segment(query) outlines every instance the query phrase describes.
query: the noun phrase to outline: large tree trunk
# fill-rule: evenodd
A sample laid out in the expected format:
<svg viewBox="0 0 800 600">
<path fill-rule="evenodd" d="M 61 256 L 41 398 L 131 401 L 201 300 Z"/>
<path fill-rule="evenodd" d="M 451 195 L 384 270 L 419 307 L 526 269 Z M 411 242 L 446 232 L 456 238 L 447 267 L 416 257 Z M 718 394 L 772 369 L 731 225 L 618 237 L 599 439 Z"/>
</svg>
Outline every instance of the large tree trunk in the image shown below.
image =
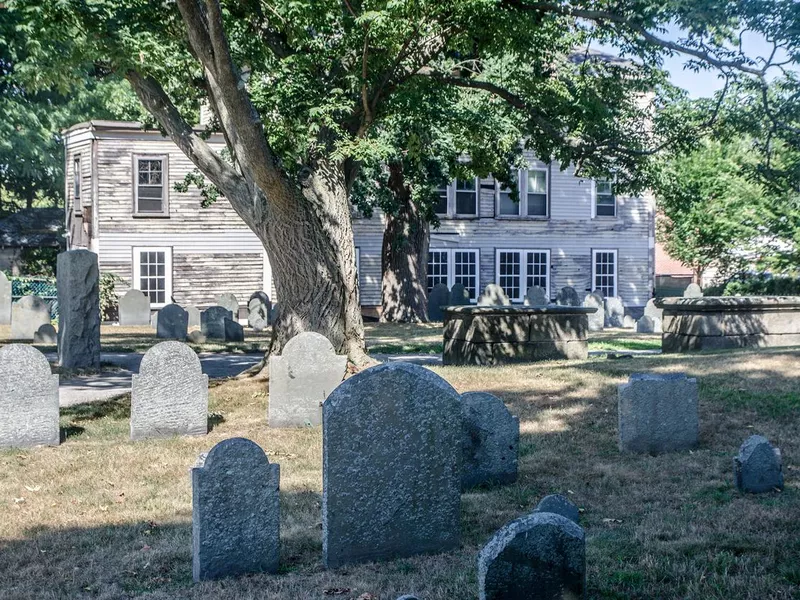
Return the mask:
<svg viewBox="0 0 800 600">
<path fill-rule="evenodd" d="M 428 222 L 423 218 L 416 204 L 412 201 L 411 190 L 405 182 L 401 163 L 390 163 L 389 186 L 397 202 L 397 211 L 386 215 L 386 226 L 383 237 L 382 256 L 382 303 L 381 322 L 427 322 L 427 267 L 430 230 Z"/>
</svg>

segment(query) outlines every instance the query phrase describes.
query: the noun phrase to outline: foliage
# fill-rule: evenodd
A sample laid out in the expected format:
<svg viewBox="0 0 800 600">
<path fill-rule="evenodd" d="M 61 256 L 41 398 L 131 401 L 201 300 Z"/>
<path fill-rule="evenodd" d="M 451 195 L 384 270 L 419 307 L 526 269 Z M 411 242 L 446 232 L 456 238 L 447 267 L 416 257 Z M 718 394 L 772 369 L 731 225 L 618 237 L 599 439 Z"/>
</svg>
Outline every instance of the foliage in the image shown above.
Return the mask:
<svg viewBox="0 0 800 600">
<path fill-rule="evenodd" d="M 53 298 L 57 297 L 56 277 L 9 276 L 12 286 L 12 296 L 19 297 L 29 295 L 35 295 L 44 298 Z"/>
<path fill-rule="evenodd" d="M 800 277 L 779 276 L 775 277 L 768 274 L 750 274 L 746 273 L 735 276 L 723 284 L 705 290 L 706 295 L 735 296 L 795 296 L 800 295 Z"/>
<path fill-rule="evenodd" d="M 113 320 L 118 313 L 119 304 L 118 297 L 116 293 L 116 285 L 123 282 L 123 279 L 111 272 L 100 273 L 99 286 L 100 311 L 102 320 Z"/>
<path fill-rule="evenodd" d="M 21 250 L 20 258 L 22 269 L 21 275 L 34 276 L 55 277 L 57 257 L 61 249 L 53 247 L 26 247 Z"/>
</svg>

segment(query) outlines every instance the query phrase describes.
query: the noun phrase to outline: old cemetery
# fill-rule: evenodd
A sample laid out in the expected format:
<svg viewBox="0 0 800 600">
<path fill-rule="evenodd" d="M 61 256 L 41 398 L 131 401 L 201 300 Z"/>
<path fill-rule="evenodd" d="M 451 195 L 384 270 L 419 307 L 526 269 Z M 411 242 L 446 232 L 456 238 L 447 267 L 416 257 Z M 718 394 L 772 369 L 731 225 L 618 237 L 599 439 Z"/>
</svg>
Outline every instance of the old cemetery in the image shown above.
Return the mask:
<svg viewBox="0 0 800 600">
<path fill-rule="evenodd" d="M 375 599 L 752 598 L 793 598 L 800 584 L 800 500 L 797 475 L 800 463 L 800 380 L 795 373 L 800 350 L 781 349 L 634 355 L 616 361 L 591 351 L 588 314 L 619 312 L 613 301 L 564 289 L 552 306 L 540 306 L 545 294 L 533 289 L 518 314 L 491 288 L 482 307 L 447 304 L 442 315 L 460 314 L 475 343 L 542 344 L 544 335 L 570 335 L 561 348 L 577 342 L 581 352 L 492 365 L 413 365 L 389 350 L 413 335 L 418 347 L 447 335 L 441 326 L 400 327 L 369 325 L 370 344 L 391 359 L 355 374 L 326 338 L 310 332 L 297 335 L 268 365 L 269 376 L 211 379 L 204 371 L 202 345 L 185 341 L 194 332 L 223 344 L 238 324 L 246 339 L 268 329 L 270 299 L 255 293 L 246 306 L 228 295 L 200 313 L 172 304 L 160 310 L 153 329 L 135 292 L 124 295 L 126 329 L 148 330 L 135 348 L 142 356 L 128 392 L 104 401 L 64 404 L 66 369 L 48 364 L 48 358 L 100 364 L 109 326 L 96 321 L 91 255 L 62 258 L 65 302 L 59 353 L 47 356 L 27 342 L 7 343 L 0 354 L 0 598 L 320 598 Z M 492 342 L 499 323 L 478 318 L 495 315 L 525 339 Z M 642 318 L 660 319 L 651 307 Z"/>
</svg>

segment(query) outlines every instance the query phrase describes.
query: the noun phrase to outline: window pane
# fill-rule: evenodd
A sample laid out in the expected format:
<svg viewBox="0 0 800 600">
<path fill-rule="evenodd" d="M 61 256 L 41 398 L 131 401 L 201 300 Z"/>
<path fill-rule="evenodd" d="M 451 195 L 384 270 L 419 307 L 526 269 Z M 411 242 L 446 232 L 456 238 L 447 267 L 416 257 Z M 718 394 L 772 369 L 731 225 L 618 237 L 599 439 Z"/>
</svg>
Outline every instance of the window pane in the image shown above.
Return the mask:
<svg viewBox="0 0 800 600">
<path fill-rule="evenodd" d="M 612 186 L 612 182 L 608 181 L 596 181 L 596 191 L 597 195 L 613 195 Z"/>
<path fill-rule="evenodd" d="M 518 216 L 520 213 L 520 204 L 512 199 L 509 192 L 500 190 L 499 213 L 501 215 L 514 215 Z"/>
<path fill-rule="evenodd" d="M 547 198 L 546 194 L 537 194 L 528 193 L 528 216 L 547 216 Z"/>
<path fill-rule="evenodd" d="M 615 208 L 616 208 L 614 204 L 609 205 L 605 204 L 600 204 L 599 201 L 596 207 L 596 212 L 597 216 L 612 216 L 610 217 L 616 216 L 616 212 Z"/>
<path fill-rule="evenodd" d="M 477 271 L 477 253 L 473 251 L 456 251 L 453 253 L 454 283 L 461 283 L 467 291 L 471 301 L 477 297 L 478 282 Z"/>
<path fill-rule="evenodd" d="M 520 254 L 517 252 L 500 252 L 498 258 L 499 284 L 503 289 L 510 299 L 515 300 L 521 296 L 520 289 Z"/>
<path fill-rule="evenodd" d="M 538 286 L 546 290 L 548 289 L 548 267 L 547 252 L 527 252 L 526 292 L 529 287 Z"/>
<path fill-rule="evenodd" d="M 440 283 L 447 285 L 448 281 L 448 255 L 447 251 L 430 250 L 428 260 L 428 292 L 430 292 L 434 286 Z"/>
<path fill-rule="evenodd" d="M 435 208 L 435 213 L 439 215 L 446 215 L 448 211 L 447 192 L 447 188 L 439 188 L 436 192 L 438 196 L 437 201 Z"/>
<path fill-rule="evenodd" d="M 528 173 L 528 194 L 547 194 L 546 183 L 546 171 L 540 170 L 530 170 Z"/>
<path fill-rule="evenodd" d="M 615 275 L 616 267 L 615 262 L 616 258 L 614 252 L 595 252 L 595 268 L 594 289 L 599 291 L 608 296 L 614 296 L 616 284 Z"/>
<path fill-rule="evenodd" d="M 477 206 L 476 197 L 476 192 L 474 191 L 456 191 L 456 213 L 462 215 L 477 215 L 476 204 Z"/>
</svg>

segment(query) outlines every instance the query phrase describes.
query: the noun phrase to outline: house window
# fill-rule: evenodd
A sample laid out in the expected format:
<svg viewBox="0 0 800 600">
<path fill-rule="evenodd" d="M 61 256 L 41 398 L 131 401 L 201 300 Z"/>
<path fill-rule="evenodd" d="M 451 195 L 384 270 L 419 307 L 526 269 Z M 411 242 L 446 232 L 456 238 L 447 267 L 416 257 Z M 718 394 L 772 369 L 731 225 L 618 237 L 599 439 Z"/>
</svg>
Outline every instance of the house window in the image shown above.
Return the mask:
<svg viewBox="0 0 800 600">
<path fill-rule="evenodd" d="M 616 217 L 616 198 L 613 189 L 613 182 L 606 180 L 595 180 L 595 216 L 600 217 Z"/>
<path fill-rule="evenodd" d="M 428 292 L 430 292 L 436 284 L 443 283 L 450 288 L 457 283 L 462 284 L 468 292 L 470 300 L 476 301 L 479 289 L 479 251 L 472 249 L 433 249 L 429 251 L 428 270 Z"/>
<path fill-rule="evenodd" d="M 81 201 L 81 160 L 79 156 L 74 158 L 73 165 L 73 175 L 74 205 L 77 210 L 80 207 Z"/>
<path fill-rule="evenodd" d="M 617 250 L 593 250 L 592 273 L 593 291 L 598 291 L 607 297 L 612 297 L 617 295 Z"/>
<path fill-rule="evenodd" d="M 467 180 L 455 179 L 455 215 L 473 216 L 477 215 L 477 180 L 474 178 Z"/>
<path fill-rule="evenodd" d="M 439 216 L 447 216 L 448 212 L 448 186 L 444 186 L 437 189 L 435 192 L 436 197 L 435 214 Z"/>
<path fill-rule="evenodd" d="M 502 250 L 498 249 L 496 257 L 496 264 L 497 282 L 512 301 L 522 301 L 528 288 L 535 286 L 542 287 L 549 297 L 550 250 Z"/>
<path fill-rule="evenodd" d="M 507 188 L 497 185 L 497 214 L 501 216 L 508 216 L 547 217 L 549 208 L 548 195 L 548 170 L 543 168 L 532 168 L 519 171 L 517 181 L 518 201 L 513 200 L 511 191 Z"/>
<path fill-rule="evenodd" d="M 519 216 L 522 204 L 520 195 L 516 201 L 512 196 L 511 188 L 501 187 L 498 182 L 498 206 L 497 211 L 499 215 L 506 216 Z"/>
<path fill-rule="evenodd" d="M 133 249 L 134 275 L 133 287 L 141 291 L 148 296 L 152 307 L 162 307 L 171 302 L 172 290 L 172 249 L 167 247 L 138 247 Z"/>
<path fill-rule="evenodd" d="M 545 169 L 531 169 L 527 171 L 526 183 L 527 185 L 526 193 L 527 205 L 527 216 L 545 217 L 548 215 L 547 173 Z"/>
<path fill-rule="evenodd" d="M 135 175 L 134 193 L 135 197 L 135 214 L 140 215 L 168 215 L 167 198 L 167 157 L 139 156 L 134 157 Z"/>
</svg>

